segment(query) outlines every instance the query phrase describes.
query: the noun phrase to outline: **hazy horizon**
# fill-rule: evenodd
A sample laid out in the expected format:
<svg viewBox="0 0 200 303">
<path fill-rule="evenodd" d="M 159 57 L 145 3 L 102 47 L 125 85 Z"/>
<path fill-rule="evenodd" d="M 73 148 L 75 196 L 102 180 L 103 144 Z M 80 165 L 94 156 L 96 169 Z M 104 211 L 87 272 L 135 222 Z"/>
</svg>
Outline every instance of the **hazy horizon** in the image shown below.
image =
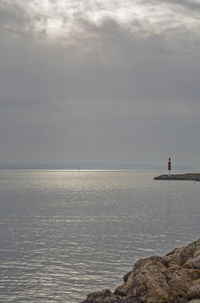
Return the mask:
<svg viewBox="0 0 200 303">
<path fill-rule="evenodd" d="M 34 169 L 39 170 L 74 170 L 78 171 L 79 170 L 123 170 L 148 171 L 167 171 L 167 169 L 166 165 L 156 164 L 158 165 L 148 164 L 134 164 L 120 163 L 116 164 L 110 163 L 69 163 L 71 164 L 63 163 L 58 164 L 54 163 L 6 163 L 4 164 L 0 164 L 0 169 L 15 169 L 30 170 Z M 177 165 L 172 167 L 172 171 L 194 171 L 195 169 L 191 167 Z"/>
</svg>

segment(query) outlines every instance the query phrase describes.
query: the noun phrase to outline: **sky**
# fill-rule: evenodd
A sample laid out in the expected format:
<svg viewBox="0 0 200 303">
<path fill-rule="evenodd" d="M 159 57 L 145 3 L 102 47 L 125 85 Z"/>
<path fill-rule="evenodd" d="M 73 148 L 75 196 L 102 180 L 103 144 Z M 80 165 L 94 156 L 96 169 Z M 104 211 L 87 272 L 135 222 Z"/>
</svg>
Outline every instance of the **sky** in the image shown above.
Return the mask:
<svg viewBox="0 0 200 303">
<path fill-rule="evenodd" d="M 149 165 L 153 167 L 165 165 L 170 155 L 175 165 L 200 170 L 200 12 L 200 0 L 84 0 L 0 0 L 0 166 L 11 165 L 43 164 L 63 167 L 68 165 L 121 166 L 127 167 Z"/>
</svg>

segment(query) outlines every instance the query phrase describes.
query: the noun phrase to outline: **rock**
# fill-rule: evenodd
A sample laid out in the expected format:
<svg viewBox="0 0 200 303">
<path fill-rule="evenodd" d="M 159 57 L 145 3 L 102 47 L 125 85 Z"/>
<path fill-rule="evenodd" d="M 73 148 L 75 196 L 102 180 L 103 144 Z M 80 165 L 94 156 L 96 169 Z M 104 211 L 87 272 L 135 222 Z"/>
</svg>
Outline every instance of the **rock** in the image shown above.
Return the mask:
<svg viewBox="0 0 200 303">
<path fill-rule="evenodd" d="M 117 287 L 113 294 L 110 290 L 106 290 L 88 295 L 86 300 L 81 303 L 164 303 L 184 303 L 191 299 L 190 303 L 200 303 L 200 240 L 199 240 L 181 248 L 177 248 L 163 257 L 155 256 L 149 258 L 141 259 L 135 263 L 133 270 L 127 273 L 124 277 L 124 283 L 120 286 Z"/>
<path fill-rule="evenodd" d="M 115 295 L 109 290 L 108 289 L 101 291 L 92 293 L 87 296 L 86 300 L 81 303 L 142 303 L 136 297 L 132 296 L 127 297 L 123 297 L 116 295 Z"/>
<path fill-rule="evenodd" d="M 186 296 L 189 289 L 193 284 L 195 280 L 197 280 L 200 274 L 200 272 L 196 272 L 195 270 L 191 269 L 184 268 L 180 266 L 170 266 L 166 272 L 166 278 L 169 288 L 169 293 L 170 301 L 173 300 L 173 302 L 181 302 Z"/>
<path fill-rule="evenodd" d="M 166 255 L 166 258 L 170 265 L 174 263 L 179 265 L 183 265 L 186 262 L 193 257 L 196 249 L 196 242 L 194 242 L 186 246 L 185 246 L 181 248 L 176 248 L 171 252 Z"/>
<path fill-rule="evenodd" d="M 189 173 L 185 174 L 178 174 L 166 175 L 162 175 L 154 178 L 154 180 L 177 180 L 194 181 L 200 181 L 200 173 Z"/>
<path fill-rule="evenodd" d="M 133 271 L 129 271 L 125 276 L 124 274 L 123 281 L 126 282 L 127 282 L 128 278 L 132 272 Z"/>
<path fill-rule="evenodd" d="M 200 241 L 195 241 L 194 243 L 195 247 L 195 251 L 193 257 L 196 257 L 200 255 Z"/>
<path fill-rule="evenodd" d="M 189 288 L 189 289 L 187 293 L 187 297 L 188 299 L 199 298 L 200 300 L 200 284 L 195 284 L 193 285 Z"/>
<path fill-rule="evenodd" d="M 200 255 L 196 257 L 192 259 L 191 258 L 191 262 L 194 268 L 200 269 Z"/>
<path fill-rule="evenodd" d="M 88 294 L 86 300 L 81 303 L 83 303 L 87 302 L 85 303 L 102 302 L 112 302 L 108 300 L 115 300 L 116 298 L 116 297 L 109 289 L 105 289 L 107 290 L 104 290 Z"/>
<path fill-rule="evenodd" d="M 116 294 L 130 296 L 136 296 L 140 301 L 148 303 L 153 302 L 166 302 L 169 296 L 169 288 L 167 282 L 165 278 L 166 267 L 159 261 L 154 260 L 150 258 L 148 259 L 143 259 L 138 261 L 135 265 L 133 271 L 129 276 L 127 282 L 117 288 L 114 293 Z"/>
<path fill-rule="evenodd" d="M 184 268 L 193 269 L 194 267 L 191 261 L 190 262 L 189 260 L 185 262 L 182 267 Z"/>
</svg>

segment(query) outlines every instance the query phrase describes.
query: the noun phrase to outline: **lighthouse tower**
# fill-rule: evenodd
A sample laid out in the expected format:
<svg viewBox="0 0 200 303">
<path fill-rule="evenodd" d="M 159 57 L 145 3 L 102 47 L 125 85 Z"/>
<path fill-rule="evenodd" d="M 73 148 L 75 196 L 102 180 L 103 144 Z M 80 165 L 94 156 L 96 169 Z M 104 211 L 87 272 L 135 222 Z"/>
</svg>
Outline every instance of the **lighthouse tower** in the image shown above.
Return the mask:
<svg viewBox="0 0 200 303">
<path fill-rule="evenodd" d="M 169 158 L 168 163 L 168 167 L 169 177 L 171 174 L 171 158 Z"/>
</svg>

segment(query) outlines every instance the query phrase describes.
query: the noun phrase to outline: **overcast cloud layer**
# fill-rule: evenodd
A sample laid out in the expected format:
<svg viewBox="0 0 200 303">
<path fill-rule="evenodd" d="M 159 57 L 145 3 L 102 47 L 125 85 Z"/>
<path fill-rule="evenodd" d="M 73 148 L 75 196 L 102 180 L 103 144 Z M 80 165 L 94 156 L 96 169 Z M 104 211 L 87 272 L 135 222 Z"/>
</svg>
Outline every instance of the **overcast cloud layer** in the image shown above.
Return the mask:
<svg viewBox="0 0 200 303">
<path fill-rule="evenodd" d="M 100 0 L 71 1 L 41 0 L 0 0 L 0 141 L 1 145 L 0 164 L 11 163 L 51 163 L 60 165 L 74 163 L 78 165 L 85 163 L 142 164 L 162 164 L 170 155 L 177 164 L 200 169 L 200 140 L 199 136 L 200 122 L 200 1 L 174 0 L 135 1 L 131 0 L 118 1 Z"/>
</svg>

